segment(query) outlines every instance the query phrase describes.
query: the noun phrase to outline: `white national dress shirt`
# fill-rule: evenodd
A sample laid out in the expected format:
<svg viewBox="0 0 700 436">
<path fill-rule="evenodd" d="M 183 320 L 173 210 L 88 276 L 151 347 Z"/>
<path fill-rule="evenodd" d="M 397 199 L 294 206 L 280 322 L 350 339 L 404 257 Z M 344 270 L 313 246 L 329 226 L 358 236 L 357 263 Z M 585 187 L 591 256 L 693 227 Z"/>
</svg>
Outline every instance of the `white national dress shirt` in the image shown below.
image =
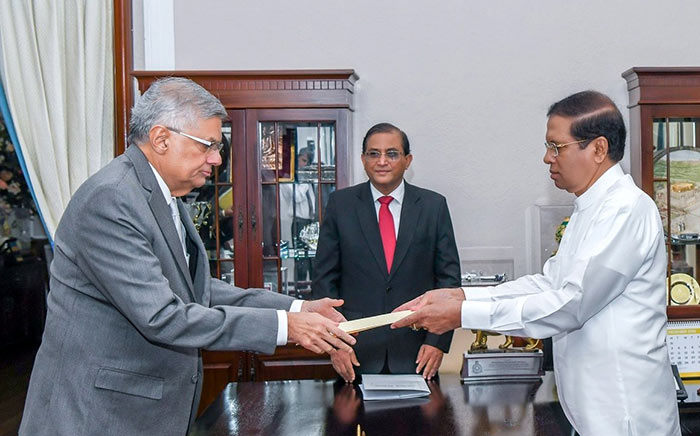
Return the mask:
<svg viewBox="0 0 700 436">
<path fill-rule="evenodd" d="M 284 310 L 277 310 L 278 328 L 276 342 L 278 346 L 286 345 L 288 338 L 288 321 L 286 313 Z M 172 197 L 170 189 L 153 165 L 149 164 L 154 174 L 164 196 L 166 202 L 170 209 L 172 201 L 176 201 L 174 197 Z M 288 312 L 300 312 L 303 300 L 294 300 Z M 190 261 L 185 249 L 185 256 L 188 262 Z"/>
<path fill-rule="evenodd" d="M 490 330 L 510 335 L 538 338 L 553 337 L 554 370 L 561 405 L 567 417 L 580 435 L 680 435 L 679 418 L 674 384 L 666 344 L 666 254 L 661 220 L 654 203 L 617 164 L 604 173 L 587 191 L 576 199 L 574 210 L 556 255 L 547 261 L 541 274 L 526 276 L 495 287 L 483 288 L 463 288 L 466 299 L 462 304 L 462 328 Z"/>
<path fill-rule="evenodd" d="M 405 192 L 405 182 L 402 180 L 399 186 L 389 194 L 393 199 L 388 206 L 393 218 L 396 237 L 398 239 L 399 228 L 402 204 Z M 370 181 L 370 187 L 374 203 L 377 220 L 379 219 L 379 212 L 381 204 L 378 200 L 379 198 L 384 196 Z"/>
</svg>

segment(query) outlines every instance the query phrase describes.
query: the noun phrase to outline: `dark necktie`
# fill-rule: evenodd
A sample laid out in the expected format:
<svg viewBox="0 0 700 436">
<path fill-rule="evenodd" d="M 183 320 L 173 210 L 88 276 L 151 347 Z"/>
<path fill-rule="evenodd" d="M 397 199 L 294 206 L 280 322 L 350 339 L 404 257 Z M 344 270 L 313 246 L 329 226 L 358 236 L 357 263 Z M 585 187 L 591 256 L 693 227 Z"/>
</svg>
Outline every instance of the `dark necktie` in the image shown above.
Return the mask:
<svg viewBox="0 0 700 436">
<path fill-rule="evenodd" d="M 379 228 L 383 246 L 387 268 L 390 273 L 394 255 L 396 243 L 396 236 L 393 216 L 388 205 L 394 198 L 390 196 L 383 196 L 378 199 L 381 205 L 379 211 Z"/>
</svg>

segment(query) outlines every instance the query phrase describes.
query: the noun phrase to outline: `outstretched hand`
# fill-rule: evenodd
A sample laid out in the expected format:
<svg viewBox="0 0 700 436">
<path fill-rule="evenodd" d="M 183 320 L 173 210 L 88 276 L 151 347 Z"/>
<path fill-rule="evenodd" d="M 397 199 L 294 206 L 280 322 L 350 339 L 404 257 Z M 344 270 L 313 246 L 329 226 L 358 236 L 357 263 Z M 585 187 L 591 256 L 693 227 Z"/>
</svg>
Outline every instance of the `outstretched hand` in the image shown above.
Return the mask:
<svg viewBox="0 0 700 436">
<path fill-rule="evenodd" d="M 288 342 L 297 344 L 309 350 L 318 354 L 326 353 L 331 354 L 337 350 L 341 350 L 347 353 L 351 353 L 352 349 L 349 345 L 353 345 L 357 342 L 351 335 L 338 328 L 338 322 L 332 321 L 318 313 L 299 312 L 299 313 L 291 312 L 287 313 L 288 325 Z"/>
<path fill-rule="evenodd" d="M 390 328 L 398 328 L 410 326 L 415 329 L 423 328 L 432 333 L 441 334 L 461 326 L 461 308 L 464 297 L 464 292 L 459 288 L 454 289 L 440 289 L 430 291 L 398 307 L 393 311 L 406 310 L 413 310 L 414 313 L 392 324 Z"/>
<path fill-rule="evenodd" d="M 301 312 L 313 312 L 318 313 L 331 320 L 337 322 L 343 322 L 347 321 L 345 317 L 334 308 L 344 305 L 344 300 L 340 299 L 333 299 L 326 297 L 321 299 L 304 301 L 301 307 Z"/>
</svg>

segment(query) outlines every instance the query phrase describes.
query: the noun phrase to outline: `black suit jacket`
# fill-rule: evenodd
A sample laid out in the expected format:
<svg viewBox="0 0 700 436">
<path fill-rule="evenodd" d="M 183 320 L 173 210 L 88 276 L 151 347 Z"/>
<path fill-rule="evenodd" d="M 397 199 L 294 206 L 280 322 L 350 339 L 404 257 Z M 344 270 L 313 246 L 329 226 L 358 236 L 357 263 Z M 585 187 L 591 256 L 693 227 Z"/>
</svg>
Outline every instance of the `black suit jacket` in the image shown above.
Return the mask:
<svg viewBox="0 0 700 436">
<path fill-rule="evenodd" d="M 460 283 L 460 267 L 450 215 L 445 198 L 440 194 L 405 183 L 405 192 L 395 253 L 391 273 L 387 272 L 376 212 L 370 188 L 367 182 L 335 192 L 330 195 L 320 232 L 318 247 L 314 264 L 314 278 L 312 288 L 314 299 L 326 296 L 345 299 L 341 312 L 350 320 L 389 312 L 399 305 L 431 289 L 445 287 L 458 287 Z M 358 369 L 358 373 L 378 373 L 382 368 L 387 355 L 390 373 L 414 373 L 416 368 L 415 360 L 422 343 L 432 345 L 448 352 L 453 332 L 438 336 L 423 331 L 415 332 L 410 329 L 392 330 L 387 326 L 360 333 L 354 348 L 361 365 Z"/>
</svg>

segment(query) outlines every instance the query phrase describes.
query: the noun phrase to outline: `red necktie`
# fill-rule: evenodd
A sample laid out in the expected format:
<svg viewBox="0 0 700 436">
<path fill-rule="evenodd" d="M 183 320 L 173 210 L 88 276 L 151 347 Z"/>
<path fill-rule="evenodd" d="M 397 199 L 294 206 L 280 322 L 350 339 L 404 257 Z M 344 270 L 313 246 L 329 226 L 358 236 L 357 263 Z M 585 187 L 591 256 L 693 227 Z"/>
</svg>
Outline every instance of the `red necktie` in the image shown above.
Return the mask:
<svg viewBox="0 0 700 436">
<path fill-rule="evenodd" d="M 391 196 L 383 196 L 378 199 L 381 205 L 379 211 L 379 228 L 383 246 L 387 267 L 387 271 L 390 272 L 394 255 L 396 243 L 396 236 L 393 216 L 388 206 L 393 199 Z"/>
</svg>

